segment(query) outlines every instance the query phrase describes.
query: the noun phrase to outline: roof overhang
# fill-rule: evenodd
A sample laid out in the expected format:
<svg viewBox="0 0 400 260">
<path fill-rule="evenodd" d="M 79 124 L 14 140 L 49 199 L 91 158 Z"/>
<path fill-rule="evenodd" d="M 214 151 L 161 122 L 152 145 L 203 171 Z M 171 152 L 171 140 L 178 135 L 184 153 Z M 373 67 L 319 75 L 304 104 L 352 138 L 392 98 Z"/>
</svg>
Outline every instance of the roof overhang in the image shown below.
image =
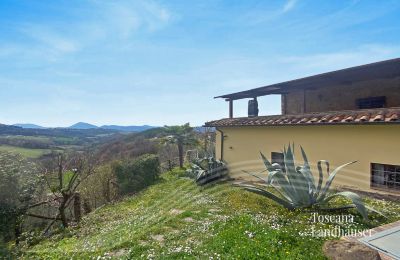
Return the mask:
<svg viewBox="0 0 400 260">
<path fill-rule="evenodd" d="M 274 94 L 284 94 L 294 90 L 309 89 L 324 87 L 330 87 L 340 85 L 349 85 L 357 82 L 380 79 L 384 79 L 400 77 L 400 58 L 399 58 L 363 65 L 344 69 L 320 74 L 284 82 L 261 87 L 239 92 L 217 96 L 214 98 L 223 98 L 227 100 L 235 100 L 262 96 Z"/>
<path fill-rule="evenodd" d="M 353 110 L 319 112 L 290 115 L 277 115 L 253 117 L 230 118 L 226 118 L 205 123 L 205 127 L 232 127 L 255 126 L 280 126 L 329 125 L 367 124 L 400 124 L 400 108 L 379 108 L 377 109 Z"/>
</svg>

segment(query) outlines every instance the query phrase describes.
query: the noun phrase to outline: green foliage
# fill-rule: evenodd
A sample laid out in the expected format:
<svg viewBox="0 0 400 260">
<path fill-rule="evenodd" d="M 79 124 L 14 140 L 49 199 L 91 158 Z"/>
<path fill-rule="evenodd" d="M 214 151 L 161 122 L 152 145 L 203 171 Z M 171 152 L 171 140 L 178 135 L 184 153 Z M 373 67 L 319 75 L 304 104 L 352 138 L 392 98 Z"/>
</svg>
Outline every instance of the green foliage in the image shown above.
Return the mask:
<svg viewBox="0 0 400 260">
<path fill-rule="evenodd" d="M 15 136 L 0 136 L 0 144 L 14 146 L 27 148 L 36 149 L 46 149 L 50 148 L 50 146 L 54 144 L 50 138 L 37 136 L 21 136 L 17 135 Z"/>
<path fill-rule="evenodd" d="M 331 172 L 329 172 L 329 162 L 320 160 L 318 163 L 319 178 L 317 184 L 314 179 L 306 154 L 301 146 L 302 156 L 305 164 L 301 166 L 295 166 L 294 147 L 289 145 L 288 149 L 284 148 L 284 167 L 276 163 L 271 164 L 265 156 L 261 152 L 261 156 L 268 171 L 267 179 L 260 178 L 256 175 L 252 174 L 251 175 L 258 178 L 274 189 L 279 196 L 269 191 L 253 185 L 241 184 L 240 186 L 247 190 L 261 195 L 273 200 L 288 209 L 316 207 L 327 210 L 336 210 L 352 208 L 356 208 L 361 215 L 366 219 L 368 219 L 367 209 L 374 211 L 372 208 L 365 206 L 360 196 L 353 192 L 341 192 L 333 194 L 329 194 L 331 185 L 337 173 L 346 166 L 355 163 L 355 161 L 344 164 L 340 166 Z M 336 208 L 327 208 L 328 202 L 337 197 L 344 197 L 352 201 L 352 204 L 347 205 Z M 326 164 L 328 179 L 323 187 L 323 175 L 322 164 Z"/>
<path fill-rule="evenodd" d="M 196 137 L 193 129 L 188 122 L 186 124 L 179 126 L 180 125 L 174 126 L 165 126 L 164 128 L 164 132 L 165 138 L 164 136 L 163 143 L 166 144 L 176 144 L 178 149 L 179 165 L 182 169 L 183 168 L 184 154 L 184 147 L 187 146 L 192 146 L 198 144 L 198 141 Z"/>
<path fill-rule="evenodd" d="M 195 137 L 193 129 L 188 122 L 186 124 L 179 126 L 181 125 L 171 126 L 165 126 L 164 128 L 164 132 L 166 136 L 166 140 L 167 142 L 175 144 L 190 145 L 198 142 L 196 138 Z"/>
<path fill-rule="evenodd" d="M 5 146 L 1 149 L 4 150 L 10 151 L 10 148 L 14 149 L 21 148 L 16 152 L 21 152 L 25 156 L 29 158 L 37 158 L 47 154 L 49 150 L 68 150 L 72 148 L 77 149 L 90 145 L 96 145 L 112 138 L 118 134 L 117 131 L 104 129 L 81 129 L 59 128 L 37 129 L 30 129 L 13 126 L 9 126 L 0 124 L 0 144 Z"/>
<path fill-rule="evenodd" d="M 178 167 L 173 168 L 170 172 L 169 170 L 169 173 L 170 175 L 178 177 L 187 177 L 187 172 L 185 170 Z"/>
<path fill-rule="evenodd" d="M 2 237 L 6 241 L 13 238 L 13 230 L 18 221 L 19 216 L 24 210 L 35 196 L 41 180 L 41 176 L 39 174 L 35 164 L 26 160 L 21 155 L 0 152 L 0 233 L 0 241 Z"/>
<path fill-rule="evenodd" d="M 203 185 L 208 183 L 222 178 L 226 176 L 228 172 L 226 165 L 223 161 L 217 160 L 212 157 L 205 157 L 207 158 L 198 159 L 194 160 L 190 167 L 186 172 L 189 177 L 194 179 L 198 185 Z"/>
<path fill-rule="evenodd" d="M 7 248 L 7 244 L 3 242 L 1 236 L 0 239 L 0 259 L 13 259 L 10 251 L 8 247 Z"/>
<path fill-rule="evenodd" d="M 112 170 L 111 164 L 106 164 L 100 166 L 96 168 L 94 173 L 83 181 L 82 182 L 79 188 L 79 191 L 84 199 L 89 202 L 92 208 L 96 208 L 107 203 L 111 202 L 116 200 L 118 196 L 118 188 L 112 183 L 115 183 L 115 177 Z"/>
<path fill-rule="evenodd" d="M 52 151 L 48 149 L 41 149 L 25 148 L 7 145 L 0 145 L 0 152 L 9 152 L 22 155 L 23 157 L 28 158 L 38 158 L 42 156 L 43 155 L 48 154 Z"/>
<path fill-rule="evenodd" d="M 112 166 L 112 170 L 115 175 L 119 189 L 121 195 L 130 193 L 137 192 L 148 186 L 152 184 L 158 179 L 160 172 L 160 167 L 158 157 L 154 155 L 143 155 L 132 161 L 115 162 Z"/>
</svg>

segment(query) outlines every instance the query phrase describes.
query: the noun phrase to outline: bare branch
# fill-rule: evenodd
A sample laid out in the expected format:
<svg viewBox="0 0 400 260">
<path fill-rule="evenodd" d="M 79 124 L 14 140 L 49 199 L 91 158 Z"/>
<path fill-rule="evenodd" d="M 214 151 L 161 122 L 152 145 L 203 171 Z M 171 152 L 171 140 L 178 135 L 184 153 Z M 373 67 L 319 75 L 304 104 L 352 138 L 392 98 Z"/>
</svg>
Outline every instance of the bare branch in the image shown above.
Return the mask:
<svg viewBox="0 0 400 260">
<path fill-rule="evenodd" d="M 59 197 L 53 190 L 48 180 L 46 174 L 47 176 L 47 172 L 48 172 L 46 168 L 45 171 L 44 178 L 47 185 L 49 189 L 55 197 Z"/>
<path fill-rule="evenodd" d="M 54 217 L 51 217 L 39 215 L 30 213 L 25 213 L 24 215 L 37 218 L 51 220 L 60 220 L 60 218 L 56 217 L 58 216 Z"/>
<path fill-rule="evenodd" d="M 54 219 L 53 217 L 53 221 L 49 223 L 49 224 L 43 232 L 43 234 L 46 234 L 48 231 L 54 224 L 58 219 L 59 217 L 59 212 L 55 217 Z"/>
<path fill-rule="evenodd" d="M 28 206 L 26 209 L 30 209 L 35 207 L 49 203 L 55 200 L 55 199 L 52 200 L 44 201 L 33 204 Z"/>
</svg>

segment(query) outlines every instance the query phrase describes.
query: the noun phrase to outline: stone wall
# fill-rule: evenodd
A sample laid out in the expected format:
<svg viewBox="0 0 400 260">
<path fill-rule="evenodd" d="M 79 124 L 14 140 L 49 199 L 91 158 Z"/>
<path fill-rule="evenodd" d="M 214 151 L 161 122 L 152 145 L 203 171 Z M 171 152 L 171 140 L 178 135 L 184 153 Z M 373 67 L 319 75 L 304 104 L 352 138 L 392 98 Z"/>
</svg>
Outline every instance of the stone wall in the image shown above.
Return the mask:
<svg viewBox="0 0 400 260">
<path fill-rule="evenodd" d="M 298 114 L 310 112 L 337 111 L 340 110 L 352 110 L 357 109 L 356 100 L 360 98 L 364 98 L 382 96 L 386 96 L 387 107 L 400 107 L 400 78 L 395 78 L 393 79 L 379 79 L 367 82 L 351 83 L 330 87 L 310 89 L 294 91 L 285 94 L 284 102 L 282 110 L 282 114 Z"/>
</svg>

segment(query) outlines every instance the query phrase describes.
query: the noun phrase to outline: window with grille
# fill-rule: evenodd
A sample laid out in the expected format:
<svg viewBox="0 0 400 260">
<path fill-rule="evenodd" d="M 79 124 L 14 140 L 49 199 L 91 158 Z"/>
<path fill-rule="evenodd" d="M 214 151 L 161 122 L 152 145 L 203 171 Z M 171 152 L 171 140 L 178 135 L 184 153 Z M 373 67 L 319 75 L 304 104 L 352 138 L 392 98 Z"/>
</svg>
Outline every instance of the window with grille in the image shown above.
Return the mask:
<svg viewBox="0 0 400 260">
<path fill-rule="evenodd" d="M 371 97 L 367 98 L 357 99 L 356 104 L 357 102 L 357 107 L 360 109 L 382 108 L 386 107 L 386 98 L 385 96 L 382 96 L 378 97 Z"/>
<path fill-rule="evenodd" d="M 283 171 L 285 171 L 284 156 L 284 154 L 279 152 L 272 152 L 271 155 L 271 161 L 272 165 L 274 163 L 278 163 L 281 167 Z"/>
<path fill-rule="evenodd" d="M 371 166 L 371 187 L 381 188 L 400 191 L 400 165 L 394 165 L 382 164 L 372 163 Z"/>
</svg>

